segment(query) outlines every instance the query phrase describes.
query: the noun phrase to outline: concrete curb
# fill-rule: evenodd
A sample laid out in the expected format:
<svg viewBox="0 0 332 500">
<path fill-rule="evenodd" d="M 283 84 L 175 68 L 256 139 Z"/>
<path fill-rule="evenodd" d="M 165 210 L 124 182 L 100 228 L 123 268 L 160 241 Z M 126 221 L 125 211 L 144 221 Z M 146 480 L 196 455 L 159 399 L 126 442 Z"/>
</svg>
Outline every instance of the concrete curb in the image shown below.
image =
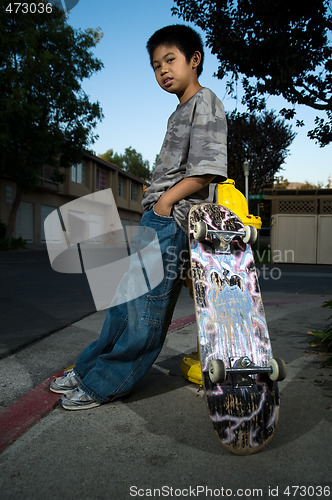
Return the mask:
<svg viewBox="0 0 332 500">
<path fill-rule="evenodd" d="M 54 409 L 58 404 L 61 394 L 52 393 L 49 389 L 50 382 L 55 378 L 63 375 L 64 369 L 58 373 L 53 375 L 20 398 L 12 403 L 7 407 L 0 411 L 0 427 L 1 431 L 0 440 L 0 452 L 6 448 L 39 421 Z M 168 333 L 179 329 L 187 325 L 196 321 L 195 314 L 189 316 L 177 319 L 172 322 L 169 328 Z"/>
<path fill-rule="evenodd" d="M 50 382 L 55 378 L 63 375 L 63 370 L 57 374 L 53 375 L 4 409 L 0 413 L 0 426 L 1 430 L 0 443 L 0 452 L 4 449 L 55 408 L 58 403 L 59 398 L 59 394 L 52 393 L 49 389 Z"/>
</svg>

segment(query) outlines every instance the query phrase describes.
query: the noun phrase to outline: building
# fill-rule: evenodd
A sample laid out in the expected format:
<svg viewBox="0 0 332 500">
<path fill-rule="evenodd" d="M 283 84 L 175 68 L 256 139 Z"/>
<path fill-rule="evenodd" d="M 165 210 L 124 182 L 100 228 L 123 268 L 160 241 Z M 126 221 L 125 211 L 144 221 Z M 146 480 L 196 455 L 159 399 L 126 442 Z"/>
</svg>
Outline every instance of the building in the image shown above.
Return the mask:
<svg viewBox="0 0 332 500">
<path fill-rule="evenodd" d="M 271 200 L 271 256 L 273 262 L 279 262 L 317 264 L 332 264 L 332 189 L 275 189 L 271 190 L 264 190 L 264 200 Z"/>
<path fill-rule="evenodd" d="M 143 180 L 100 158 L 85 152 L 82 162 L 62 171 L 65 175 L 65 183 L 51 181 L 53 168 L 45 166 L 38 186 L 31 192 L 24 194 L 17 213 L 14 237 L 21 237 L 29 243 L 45 243 L 44 226 L 45 218 L 55 209 L 73 200 L 100 190 L 111 188 L 120 217 L 123 225 L 138 225 L 142 214 L 141 202 L 143 198 L 143 188 L 147 183 Z M 10 212 L 16 193 L 16 183 L 9 178 L 0 178 L 0 221 L 7 224 Z"/>
</svg>

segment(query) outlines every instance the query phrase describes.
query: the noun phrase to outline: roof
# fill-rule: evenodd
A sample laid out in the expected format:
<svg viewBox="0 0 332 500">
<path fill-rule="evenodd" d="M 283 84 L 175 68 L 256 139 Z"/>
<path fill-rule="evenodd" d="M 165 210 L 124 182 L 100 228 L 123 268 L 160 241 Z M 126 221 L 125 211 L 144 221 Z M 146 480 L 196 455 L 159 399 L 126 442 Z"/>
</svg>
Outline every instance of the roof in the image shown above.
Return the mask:
<svg viewBox="0 0 332 500">
<path fill-rule="evenodd" d="M 264 189 L 263 191 L 264 199 L 269 199 L 277 197 L 285 196 L 290 197 L 294 196 L 294 197 L 317 196 L 327 196 L 332 197 L 332 189 L 326 188 L 325 189 L 321 188 L 317 188 L 315 189 Z"/>
<path fill-rule="evenodd" d="M 126 171 L 121 168 L 117 165 L 113 163 L 107 161 L 89 152 L 85 151 L 84 155 L 102 166 L 114 171 L 118 171 L 122 175 L 131 179 L 138 183 L 146 185 L 149 185 L 149 182 Z"/>
</svg>

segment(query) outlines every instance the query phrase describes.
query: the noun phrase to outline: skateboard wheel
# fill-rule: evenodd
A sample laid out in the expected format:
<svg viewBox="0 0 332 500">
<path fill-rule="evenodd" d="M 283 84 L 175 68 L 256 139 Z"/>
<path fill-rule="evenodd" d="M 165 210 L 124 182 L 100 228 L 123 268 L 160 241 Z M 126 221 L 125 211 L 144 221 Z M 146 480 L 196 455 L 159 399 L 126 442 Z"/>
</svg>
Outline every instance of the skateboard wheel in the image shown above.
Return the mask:
<svg viewBox="0 0 332 500">
<path fill-rule="evenodd" d="M 205 222 L 203 221 L 199 221 L 201 222 L 197 222 L 194 224 L 194 228 L 193 235 L 195 240 L 199 241 L 203 241 L 206 239 L 207 235 L 207 226 Z"/>
<path fill-rule="evenodd" d="M 271 359 L 268 363 L 268 367 L 272 367 L 272 371 L 269 375 L 269 378 L 273 381 L 281 381 L 285 379 L 286 377 L 287 372 L 286 363 L 282 360 L 277 358 L 275 359 Z"/>
<path fill-rule="evenodd" d="M 248 226 L 244 226 L 244 230 L 245 234 L 243 237 L 243 242 L 246 244 L 250 243 L 249 244 L 251 245 L 255 243 L 257 239 L 257 230 L 254 226 L 246 225 Z"/>
<path fill-rule="evenodd" d="M 218 359 L 217 359 L 210 361 L 209 368 L 209 375 L 210 381 L 214 384 L 221 383 L 225 382 L 226 378 L 226 367 L 223 361 Z"/>
</svg>

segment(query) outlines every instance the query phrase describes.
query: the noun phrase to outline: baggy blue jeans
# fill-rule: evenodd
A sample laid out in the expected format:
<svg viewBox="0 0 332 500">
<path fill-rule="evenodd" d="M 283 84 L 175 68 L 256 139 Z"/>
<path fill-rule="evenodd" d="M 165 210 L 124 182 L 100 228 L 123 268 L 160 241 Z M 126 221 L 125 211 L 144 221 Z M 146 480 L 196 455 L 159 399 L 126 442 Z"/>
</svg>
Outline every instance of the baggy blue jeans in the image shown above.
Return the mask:
<svg viewBox="0 0 332 500">
<path fill-rule="evenodd" d="M 106 402 L 115 397 L 131 390 L 135 383 L 145 375 L 152 365 L 161 351 L 179 294 L 182 286 L 181 273 L 181 268 L 185 262 L 188 249 L 188 238 L 172 217 L 159 216 L 153 209 L 144 213 L 141 220 L 140 226 L 151 228 L 156 231 L 159 241 L 164 270 L 164 277 L 161 283 L 149 292 L 133 300 L 111 307 L 107 311 L 106 318 L 99 338 L 85 349 L 77 360 L 74 370 L 81 380 L 80 388 L 97 401 Z"/>
</svg>

